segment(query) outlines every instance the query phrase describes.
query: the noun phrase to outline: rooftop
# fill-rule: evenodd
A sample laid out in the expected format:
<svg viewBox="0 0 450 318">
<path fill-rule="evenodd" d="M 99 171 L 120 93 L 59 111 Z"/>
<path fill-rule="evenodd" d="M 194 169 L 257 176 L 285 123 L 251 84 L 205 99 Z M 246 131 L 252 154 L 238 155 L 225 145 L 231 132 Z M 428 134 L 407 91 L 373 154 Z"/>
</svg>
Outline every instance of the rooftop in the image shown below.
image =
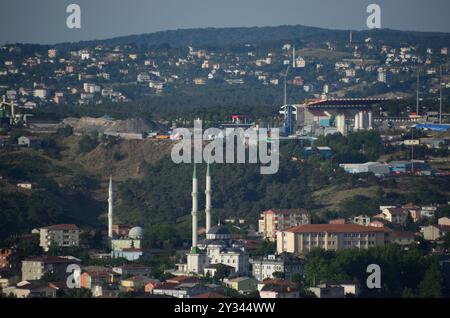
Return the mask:
<svg viewBox="0 0 450 318">
<path fill-rule="evenodd" d="M 40 228 L 42 229 L 51 230 L 78 230 L 78 227 L 74 224 L 55 224 L 57 225 L 52 225 L 44 227 Z"/>
<path fill-rule="evenodd" d="M 81 262 L 80 260 L 74 257 L 69 257 L 49 256 L 37 256 L 39 257 L 34 257 L 28 258 L 23 261 L 28 262 L 35 262 L 54 263 L 77 263 Z"/>
<path fill-rule="evenodd" d="M 356 224 L 307 224 L 296 227 L 291 228 L 286 230 L 286 232 L 299 233 L 316 233 L 320 232 L 337 233 L 351 233 L 355 232 L 360 233 L 384 233 L 390 231 L 386 229 L 380 228 L 368 227 Z"/>
</svg>

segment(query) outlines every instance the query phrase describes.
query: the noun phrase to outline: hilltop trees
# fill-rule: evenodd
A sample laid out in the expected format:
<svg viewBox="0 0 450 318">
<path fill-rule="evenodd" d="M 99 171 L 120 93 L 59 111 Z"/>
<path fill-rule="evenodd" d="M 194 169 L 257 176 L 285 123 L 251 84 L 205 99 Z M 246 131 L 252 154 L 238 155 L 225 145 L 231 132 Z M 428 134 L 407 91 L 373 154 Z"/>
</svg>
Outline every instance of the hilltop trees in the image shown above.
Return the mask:
<svg viewBox="0 0 450 318">
<path fill-rule="evenodd" d="M 311 251 L 306 258 L 305 272 L 306 284 L 311 285 L 328 282 L 354 281 L 360 285 L 362 296 L 369 297 L 441 297 L 443 292 L 443 279 L 438 260 L 432 256 L 427 256 L 418 249 L 414 248 L 408 251 L 403 251 L 397 245 L 391 245 L 384 247 L 379 247 L 366 250 L 351 249 L 334 252 L 327 252 L 319 249 Z M 381 279 L 383 287 L 379 290 L 366 288 L 366 282 L 367 276 L 366 269 L 369 264 L 378 264 L 381 268 Z"/>
</svg>

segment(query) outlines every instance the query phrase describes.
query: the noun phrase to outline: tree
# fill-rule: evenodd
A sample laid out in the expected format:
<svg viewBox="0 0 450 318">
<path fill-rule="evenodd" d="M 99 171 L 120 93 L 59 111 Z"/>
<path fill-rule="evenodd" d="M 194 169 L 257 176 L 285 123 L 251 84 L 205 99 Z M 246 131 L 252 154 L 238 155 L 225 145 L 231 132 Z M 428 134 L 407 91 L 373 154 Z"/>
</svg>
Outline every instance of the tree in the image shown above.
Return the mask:
<svg viewBox="0 0 450 318">
<path fill-rule="evenodd" d="M 426 272 L 423 280 L 419 285 L 419 297 L 426 298 L 438 298 L 442 297 L 443 293 L 443 276 L 439 268 L 439 264 L 435 261 Z"/>
<path fill-rule="evenodd" d="M 254 252 L 254 255 L 270 255 L 275 253 L 276 251 L 276 244 L 273 242 L 268 241 L 270 240 L 266 240 L 262 242 Z"/>
<path fill-rule="evenodd" d="M 214 278 L 216 280 L 222 280 L 227 277 L 231 274 L 231 271 L 229 267 L 223 264 L 218 264 Z"/>
<path fill-rule="evenodd" d="M 73 128 L 71 126 L 65 125 L 67 126 L 58 129 L 56 133 L 58 136 L 63 137 L 68 137 L 72 135 L 73 133 Z"/>
<path fill-rule="evenodd" d="M 47 282 L 54 282 L 58 280 L 57 276 L 53 273 L 49 272 L 45 272 L 42 277 L 41 280 Z"/>
<path fill-rule="evenodd" d="M 443 238 L 444 245 L 446 249 L 450 249 L 450 232 L 447 232 Z"/>
<path fill-rule="evenodd" d="M 282 279 L 286 278 L 285 277 L 285 273 L 283 272 L 273 272 L 272 276 L 275 278 Z"/>
<path fill-rule="evenodd" d="M 84 154 L 89 152 L 96 148 L 98 144 L 98 142 L 96 138 L 88 136 L 89 135 L 83 135 L 79 141 L 78 144 L 78 150 L 80 154 Z"/>
<path fill-rule="evenodd" d="M 415 296 L 413 290 L 410 288 L 405 288 L 403 292 L 401 297 L 404 298 L 414 298 Z"/>
</svg>

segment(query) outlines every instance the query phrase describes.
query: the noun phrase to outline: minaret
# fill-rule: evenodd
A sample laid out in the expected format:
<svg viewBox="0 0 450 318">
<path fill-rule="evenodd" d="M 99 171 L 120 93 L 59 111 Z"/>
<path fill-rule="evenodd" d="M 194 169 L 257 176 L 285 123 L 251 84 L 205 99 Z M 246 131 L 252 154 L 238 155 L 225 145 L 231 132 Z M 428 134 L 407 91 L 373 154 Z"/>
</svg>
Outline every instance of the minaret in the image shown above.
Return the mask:
<svg viewBox="0 0 450 318">
<path fill-rule="evenodd" d="M 197 218 L 198 206 L 198 182 L 196 174 L 196 167 L 194 163 L 193 177 L 192 182 L 192 213 L 191 211 L 192 217 L 192 245 L 191 252 L 195 253 L 197 249 L 198 231 L 198 222 Z"/>
<path fill-rule="evenodd" d="M 212 206 L 211 201 L 211 192 L 212 194 L 211 187 L 210 166 L 209 162 L 207 166 L 206 185 L 205 193 L 206 195 L 206 204 L 205 208 L 206 222 L 206 233 L 208 233 L 211 227 L 211 210 Z"/>
<path fill-rule="evenodd" d="M 113 189 L 112 176 L 110 176 L 109 187 L 108 207 L 108 235 L 109 239 L 112 239 L 113 237 L 113 229 L 112 231 L 113 225 L 113 221 L 114 197 Z"/>
</svg>

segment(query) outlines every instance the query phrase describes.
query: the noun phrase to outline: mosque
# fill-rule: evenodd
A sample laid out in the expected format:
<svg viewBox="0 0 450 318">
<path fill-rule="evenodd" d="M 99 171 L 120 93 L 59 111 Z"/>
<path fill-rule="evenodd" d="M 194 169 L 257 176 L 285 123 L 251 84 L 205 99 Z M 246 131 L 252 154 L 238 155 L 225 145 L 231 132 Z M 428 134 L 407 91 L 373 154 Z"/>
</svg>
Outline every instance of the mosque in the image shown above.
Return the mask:
<svg viewBox="0 0 450 318">
<path fill-rule="evenodd" d="M 143 256 L 142 244 L 141 243 L 144 237 L 144 228 L 137 226 L 132 228 L 124 233 L 114 233 L 113 227 L 114 201 L 114 195 L 112 177 L 110 177 L 109 185 L 108 208 L 108 236 L 111 248 L 111 258 L 124 258 L 130 261 L 136 260 Z"/>
<path fill-rule="evenodd" d="M 207 275 L 214 276 L 219 264 L 225 265 L 234 273 L 240 275 L 247 275 L 249 268 L 249 257 L 243 246 L 238 242 L 233 240 L 230 232 L 228 228 L 219 224 L 211 227 L 211 211 L 212 207 L 211 202 L 211 182 L 210 165 L 208 164 L 207 169 L 205 194 L 206 194 L 205 214 L 206 218 L 206 238 L 199 241 L 198 238 L 198 182 L 196 174 L 196 168 L 194 164 L 192 184 L 192 246 L 189 253 L 186 254 L 186 261 L 177 265 L 177 269 L 171 274 L 178 275 Z"/>
</svg>

